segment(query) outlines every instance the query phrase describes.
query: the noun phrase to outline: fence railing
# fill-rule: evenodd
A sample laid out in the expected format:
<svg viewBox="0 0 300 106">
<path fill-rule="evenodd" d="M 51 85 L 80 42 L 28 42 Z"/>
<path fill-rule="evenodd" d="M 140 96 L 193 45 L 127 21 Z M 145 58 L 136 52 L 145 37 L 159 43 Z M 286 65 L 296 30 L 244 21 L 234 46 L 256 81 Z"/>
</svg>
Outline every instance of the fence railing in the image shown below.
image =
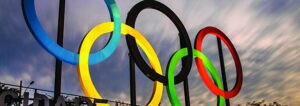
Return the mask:
<svg viewBox="0 0 300 106">
<path fill-rule="evenodd" d="M 23 96 L 26 90 L 28 90 L 34 93 L 44 94 L 44 95 L 49 97 L 50 104 L 54 101 L 52 96 L 47 93 L 50 93 L 54 94 L 54 91 L 42 89 L 30 87 L 22 86 L 22 82 L 20 82 L 20 85 L 17 85 L 5 83 L 0 82 L 0 94 L 1 96 L 2 92 L 9 91 L 11 91 L 17 94 L 18 96 L 17 98 L 7 97 L 5 97 L 4 103 L 5 101 L 5 106 L 23 106 L 22 102 L 24 98 Z M 63 96 L 65 100 L 67 106 L 74 106 L 74 99 L 79 98 L 87 98 L 92 100 L 94 105 L 97 103 L 106 103 L 117 106 L 131 106 L 131 104 L 129 103 L 123 102 L 119 100 L 98 99 L 96 98 L 79 95 L 75 94 L 67 93 L 61 93 L 61 96 Z M 30 97 L 29 98 L 30 102 L 28 103 L 32 103 L 28 106 L 30 106 L 33 104 L 34 98 Z"/>
</svg>

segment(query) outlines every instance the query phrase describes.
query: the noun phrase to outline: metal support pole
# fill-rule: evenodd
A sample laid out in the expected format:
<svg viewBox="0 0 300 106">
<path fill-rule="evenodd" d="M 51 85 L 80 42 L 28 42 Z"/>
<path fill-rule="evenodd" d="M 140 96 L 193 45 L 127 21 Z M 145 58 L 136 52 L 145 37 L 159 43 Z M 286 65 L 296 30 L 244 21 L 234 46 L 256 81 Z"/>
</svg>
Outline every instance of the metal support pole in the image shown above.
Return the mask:
<svg viewBox="0 0 300 106">
<path fill-rule="evenodd" d="M 22 80 L 20 81 L 19 92 L 18 105 L 16 106 L 20 106 L 21 102 L 22 104 L 22 98 L 21 100 L 22 96 Z"/>
<path fill-rule="evenodd" d="M 19 89 L 20 93 L 19 94 L 19 98 L 21 98 L 22 94 L 22 81 L 21 79 Z"/>
<path fill-rule="evenodd" d="M 64 27 L 64 23 L 65 7 L 65 0 L 60 0 L 59 5 L 59 11 L 58 26 L 57 37 L 57 41 L 58 45 L 63 46 L 63 39 Z M 62 61 L 61 61 L 58 59 L 56 59 L 55 75 L 55 79 L 54 94 L 54 100 L 56 101 L 60 95 L 61 93 L 61 82 L 62 66 Z"/>
<path fill-rule="evenodd" d="M 136 106 L 136 88 L 135 73 L 135 63 L 130 53 L 127 55 L 129 56 L 130 66 L 130 98 L 131 104 L 132 106 Z"/>
<path fill-rule="evenodd" d="M 220 63 L 221 69 L 222 79 L 225 92 L 226 91 L 228 91 L 227 81 L 225 69 L 224 60 L 223 54 L 222 47 L 221 39 L 217 38 L 218 48 Z M 230 102 L 229 99 L 225 99 L 226 106 L 230 106 Z"/>
<path fill-rule="evenodd" d="M 183 84 L 184 82 L 184 88 L 185 102 L 186 106 L 190 106 L 190 102 L 189 91 L 188 81 L 188 77 L 184 80 Z M 182 48 L 186 46 L 185 44 L 181 39 L 184 39 L 182 38 L 181 37 L 182 37 L 180 32 L 179 34 L 178 34 L 180 37 L 180 44 L 181 48 Z M 182 60 L 182 63 L 186 63 L 187 59 L 186 61 L 186 57 L 185 56 Z M 182 67 L 185 67 L 185 64 L 182 64 Z"/>
<path fill-rule="evenodd" d="M 189 93 L 189 89 L 188 80 L 187 78 L 184 82 L 184 88 L 185 102 L 186 106 L 190 106 L 190 99 L 189 96 L 190 98 Z"/>
</svg>

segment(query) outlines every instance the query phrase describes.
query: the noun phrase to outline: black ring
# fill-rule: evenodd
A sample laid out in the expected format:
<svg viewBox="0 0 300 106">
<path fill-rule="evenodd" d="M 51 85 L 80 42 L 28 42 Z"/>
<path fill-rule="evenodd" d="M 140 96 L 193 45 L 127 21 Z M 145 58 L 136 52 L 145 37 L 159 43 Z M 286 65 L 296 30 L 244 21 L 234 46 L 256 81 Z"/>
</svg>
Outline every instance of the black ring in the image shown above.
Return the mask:
<svg viewBox="0 0 300 106">
<path fill-rule="evenodd" d="M 129 12 L 127 16 L 126 23 L 128 25 L 134 28 L 135 26 L 136 19 L 139 13 L 143 10 L 147 8 L 149 8 L 157 10 L 161 12 L 167 16 L 175 25 L 176 27 L 179 31 L 179 36 L 180 40 L 181 48 L 188 48 L 188 55 L 182 62 L 183 65 L 180 72 L 175 77 L 175 84 L 177 84 L 184 81 L 187 77 L 191 69 L 192 64 L 193 60 L 192 49 L 191 43 L 187 32 L 184 26 L 180 20 L 173 11 L 163 4 L 157 1 L 153 0 L 144 0 L 135 5 Z M 134 38 L 130 36 L 126 36 L 127 45 L 129 49 L 129 51 L 135 62 L 142 72 L 149 78 L 154 81 L 158 81 L 164 83 L 166 86 L 167 82 L 167 77 L 159 74 L 154 71 L 145 61 L 141 55 L 137 46 L 137 44 Z"/>
</svg>

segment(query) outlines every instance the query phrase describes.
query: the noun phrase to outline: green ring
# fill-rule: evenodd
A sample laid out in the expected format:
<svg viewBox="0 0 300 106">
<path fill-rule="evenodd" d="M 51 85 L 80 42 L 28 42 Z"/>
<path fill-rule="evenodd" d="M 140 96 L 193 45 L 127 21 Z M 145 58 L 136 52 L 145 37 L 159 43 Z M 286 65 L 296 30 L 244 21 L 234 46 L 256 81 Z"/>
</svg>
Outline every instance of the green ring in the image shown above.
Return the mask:
<svg viewBox="0 0 300 106">
<path fill-rule="evenodd" d="M 188 55 L 187 48 L 183 48 L 174 53 L 170 61 L 169 61 L 167 74 L 168 78 L 167 92 L 169 97 L 169 101 L 171 102 L 172 106 L 181 106 L 181 104 L 178 98 L 176 91 L 176 89 L 174 81 L 174 76 L 176 68 L 177 63 L 184 57 Z M 223 86 L 222 83 L 221 78 L 218 73 L 216 69 L 210 60 L 201 52 L 195 49 L 193 49 L 193 58 L 199 58 L 203 61 L 204 65 L 208 70 L 214 81 L 217 85 L 219 88 L 223 90 Z M 225 101 L 224 97 L 220 97 L 218 100 L 219 104 L 219 106 L 223 106 L 225 105 Z"/>
</svg>

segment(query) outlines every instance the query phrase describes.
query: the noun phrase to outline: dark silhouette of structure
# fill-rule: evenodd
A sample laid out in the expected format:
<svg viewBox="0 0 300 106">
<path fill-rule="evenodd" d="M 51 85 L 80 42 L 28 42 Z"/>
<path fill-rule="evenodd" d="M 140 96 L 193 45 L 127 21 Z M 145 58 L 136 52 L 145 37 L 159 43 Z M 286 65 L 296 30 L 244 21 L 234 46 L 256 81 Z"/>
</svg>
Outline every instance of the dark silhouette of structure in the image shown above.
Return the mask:
<svg viewBox="0 0 300 106">
<path fill-rule="evenodd" d="M 6 96 L 4 102 L 5 106 L 22 106 L 23 104 L 24 97 L 24 93 L 21 92 L 23 88 L 24 89 L 29 90 L 34 92 L 35 93 L 40 93 L 46 95 L 48 98 L 49 96 L 49 106 L 54 106 L 56 102 L 56 101 L 53 96 L 49 95 L 49 93 L 52 93 L 54 96 L 54 91 L 39 89 L 38 88 L 24 87 L 22 86 L 22 82 L 21 80 L 20 85 L 15 85 L 11 84 L 3 83 L 0 82 L 0 96 L 3 92 L 7 91 L 11 91 L 17 94 L 18 94 L 18 98 L 14 98 L 11 96 L 10 95 Z M 86 98 L 93 99 L 94 99 L 93 106 L 96 106 L 96 103 L 108 103 L 112 105 L 115 104 L 115 106 L 132 106 L 131 104 L 118 100 L 112 100 L 100 99 L 92 98 L 74 94 L 62 93 L 61 94 L 65 100 L 66 106 L 75 106 L 75 103 L 76 99 Z M 44 106 L 44 101 L 42 100 L 39 101 L 39 106 Z M 35 99 L 33 98 L 29 98 L 29 101 L 33 101 Z M 86 104 L 88 103 L 83 101 L 79 104 Z M 31 106 L 33 106 L 33 103 L 32 103 L 28 105 Z M 29 85 L 31 85 L 30 83 Z M 24 91 L 25 93 L 25 90 Z"/>
</svg>

